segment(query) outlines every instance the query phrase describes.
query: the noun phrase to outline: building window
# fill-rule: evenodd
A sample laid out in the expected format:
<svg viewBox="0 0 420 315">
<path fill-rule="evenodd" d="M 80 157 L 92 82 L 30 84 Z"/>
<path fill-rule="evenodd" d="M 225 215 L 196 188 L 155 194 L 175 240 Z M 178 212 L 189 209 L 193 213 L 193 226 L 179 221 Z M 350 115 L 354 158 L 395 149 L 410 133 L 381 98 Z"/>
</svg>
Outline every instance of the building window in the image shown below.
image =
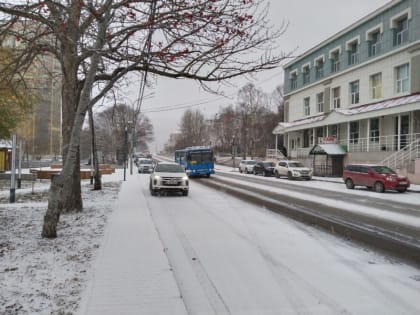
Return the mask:
<svg viewBox="0 0 420 315">
<path fill-rule="evenodd" d="M 323 92 L 316 94 L 317 104 L 317 112 L 324 112 L 324 94 Z"/>
<path fill-rule="evenodd" d="M 350 143 L 354 144 L 358 143 L 359 135 L 359 125 L 358 121 L 353 121 L 355 122 L 350 122 L 350 132 L 349 137 Z"/>
<path fill-rule="evenodd" d="M 341 104 L 339 103 L 341 103 L 340 98 L 340 87 L 335 87 L 337 88 L 333 88 L 333 103 L 334 109 L 339 108 L 340 108 Z"/>
<path fill-rule="evenodd" d="M 409 33 L 408 26 L 408 18 L 407 16 L 397 21 L 396 22 L 396 26 L 394 30 L 394 45 L 396 46 L 408 42 L 408 37 Z"/>
<path fill-rule="evenodd" d="M 359 103 L 359 81 L 354 81 L 350 83 L 351 103 L 351 104 L 355 104 Z"/>
<path fill-rule="evenodd" d="M 335 124 L 337 125 L 332 125 L 331 128 L 331 136 L 335 138 L 335 139 L 339 139 L 339 125 Z"/>
<path fill-rule="evenodd" d="M 297 87 L 297 73 L 295 72 L 293 73 L 291 73 L 290 80 L 290 86 L 291 90 L 296 89 Z"/>
<path fill-rule="evenodd" d="M 357 63 L 358 61 L 358 42 L 354 42 L 349 45 L 348 56 L 348 63 L 349 65 L 353 65 Z"/>
<path fill-rule="evenodd" d="M 305 129 L 303 132 L 303 147 L 305 148 L 309 147 L 314 143 L 313 140 L 313 130 L 311 129 Z"/>
<path fill-rule="evenodd" d="M 319 127 L 317 128 L 316 129 L 316 143 L 318 144 L 320 141 L 320 139 L 324 138 L 324 129 L 323 127 Z"/>
<path fill-rule="evenodd" d="M 375 74 L 370 77 L 371 93 L 372 100 L 373 99 L 381 98 L 382 96 L 382 92 L 381 81 L 382 83 L 381 73 L 377 73 L 379 74 Z"/>
<path fill-rule="evenodd" d="M 308 84 L 310 81 L 310 70 L 309 66 L 304 66 L 302 69 L 303 80 L 303 84 Z"/>
<path fill-rule="evenodd" d="M 407 63 L 396 68 L 396 92 L 399 93 L 408 92 L 409 84 L 409 66 Z"/>
<path fill-rule="evenodd" d="M 323 78 L 324 74 L 324 60 L 322 59 L 318 59 L 316 62 L 315 67 L 316 79 L 320 79 Z"/>
<path fill-rule="evenodd" d="M 379 54 L 381 49 L 381 43 L 382 35 L 379 30 L 375 32 L 373 32 L 370 36 L 369 45 L 369 49 L 368 54 L 369 52 L 369 57 L 371 57 L 375 56 Z"/>
<path fill-rule="evenodd" d="M 308 97 L 304 99 L 304 114 L 305 116 L 309 116 L 310 114 L 310 98 Z"/>
<path fill-rule="evenodd" d="M 332 53 L 331 54 L 331 72 L 334 73 L 339 71 L 340 69 L 340 65 L 339 52 L 338 50 Z"/>
<path fill-rule="evenodd" d="M 378 143 L 379 141 L 380 132 L 379 125 L 379 118 L 372 118 L 374 119 L 370 119 L 370 141 L 373 142 Z"/>
</svg>

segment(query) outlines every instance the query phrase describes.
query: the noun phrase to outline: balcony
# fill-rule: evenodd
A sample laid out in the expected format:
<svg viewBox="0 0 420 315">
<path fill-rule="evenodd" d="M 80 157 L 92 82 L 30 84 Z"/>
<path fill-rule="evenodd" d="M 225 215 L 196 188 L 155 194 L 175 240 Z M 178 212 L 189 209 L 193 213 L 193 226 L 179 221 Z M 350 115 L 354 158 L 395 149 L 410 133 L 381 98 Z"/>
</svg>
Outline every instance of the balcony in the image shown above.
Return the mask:
<svg viewBox="0 0 420 315">
<path fill-rule="evenodd" d="M 347 139 L 343 139 L 339 140 L 340 144 L 347 146 L 347 152 L 369 152 L 392 151 L 397 151 L 403 148 L 415 140 L 420 138 L 420 133 L 416 133 L 412 134 L 401 134 L 398 138 L 398 135 L 391 135 L 375 137 L 363 138 L 358 138 L 356 142 L 354 138 L 349 144 Z"/>
<path fill-rule="evenodd" d="M 392 152 L 399 151 L 413 142 L 420 139 L 420 133 L 415 133 L 411 134 L 401 134 L 398 138 L 398 135 L 391 135 L 375 137 L 363 138 L 352 139 L 349 142 L 348 139 L 339 139 L 338 144 L 342 145 L 346 150 L 346 151 L 351 153 L 358 152 Z M 311 144 L 310 147 L 298 148 L 290 151 L 290 156 L 293 158 L 308 158 L 309 153 L 313 146 Z"/>
</svg>

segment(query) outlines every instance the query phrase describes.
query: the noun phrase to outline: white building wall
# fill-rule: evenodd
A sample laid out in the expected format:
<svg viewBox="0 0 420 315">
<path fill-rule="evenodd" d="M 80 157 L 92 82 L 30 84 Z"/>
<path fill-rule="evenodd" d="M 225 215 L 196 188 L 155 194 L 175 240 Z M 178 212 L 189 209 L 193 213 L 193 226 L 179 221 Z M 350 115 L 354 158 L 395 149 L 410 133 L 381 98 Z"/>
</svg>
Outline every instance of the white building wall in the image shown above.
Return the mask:
<svg viewBox="0 0 420 315">
<path fill-rule="evenodd" d="M 304 118 L 304 98 L 310 97 L 310 112 L 312 116 L 317 114 L 316 95 L 324 91 L 326 87 L 330 87 L 330 104 L 324 104 L 324 111 L 328 108 L 333 109 L 333 98 L 332 93 L 334 88 L 340 86 L 341 90 L 341 108 L 345 108 L 353 106 L 357 106 L 403 95 L 409 94 L 409 92 L 401 94 L 396 94 L 395 73 L 395 68 L 409 62 L 412 55 L 407 52 L 401 52 L 368 64 L 361 64 L 360 67 L 353 69 L 332 79 L 330 83 L 325 85 L 321 82 L 307 87 L 307 88 L 290 95 L 289 104 L 289 120 L 290 122 Z M 378 73 L 382 73 L 382 98 L 378 99 L 372 99 L 370 88 L 370 76 Z M 360 92 L 358 104 L 351 104 L 350 87 L 350 83 L 359 79 Z"/>
</svg>

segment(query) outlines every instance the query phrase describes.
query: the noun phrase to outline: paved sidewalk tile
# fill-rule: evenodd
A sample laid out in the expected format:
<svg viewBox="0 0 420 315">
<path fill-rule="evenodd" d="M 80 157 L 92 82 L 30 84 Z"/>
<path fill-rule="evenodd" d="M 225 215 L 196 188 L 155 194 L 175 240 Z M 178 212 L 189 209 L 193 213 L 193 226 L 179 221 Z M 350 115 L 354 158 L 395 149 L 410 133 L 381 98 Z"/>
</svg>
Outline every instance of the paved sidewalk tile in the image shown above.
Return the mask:
<svg viewBox="0 0 420 315">
<path fill-rule="evenodd" d="M 109 219 L 104 238 L 93 268 L 92 274 L 87 288 L 83 295 L 79 314 L 90 315 L 144 314 L 149 315 L 159 314 L 166 315 L 180 315 L 187 314 L 178 288 L 166 257 L 160 240 L 150 216 L 137 176 L 128 176 L 127 181 L 123 182 L 114 211 Z"/>
</svg>

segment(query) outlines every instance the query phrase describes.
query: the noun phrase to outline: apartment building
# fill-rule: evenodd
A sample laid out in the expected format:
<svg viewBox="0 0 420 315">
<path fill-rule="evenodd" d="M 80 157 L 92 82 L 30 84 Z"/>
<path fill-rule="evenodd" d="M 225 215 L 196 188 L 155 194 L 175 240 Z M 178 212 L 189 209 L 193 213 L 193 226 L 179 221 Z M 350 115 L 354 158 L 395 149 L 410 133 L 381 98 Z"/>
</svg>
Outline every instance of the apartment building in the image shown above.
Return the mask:
<svg viewBox="0 0 420 315">
<path fill-rule="evenodd" d="M 61 155 L 61 140 L 62 114 L 61 107 L 62 103 L 61 94 L 61 68 L 58 60 L 51 53 L 45 53 L 42 55 L 38 55 L 32 64 L 23 75 L 29 92 L 31 95 L 35 96 L 35 102 L 30 113 L 27 117 L 16 129 L 18 139 L 23 141 L 22 148 L 24 154 L 24 158 L 34 159 L 47 156 L 54 158 Z M 18 51 L 25 48 L 24 43 L 15 36 L 11 35 L 3 38 L 0 44 L 2 47 Z M 27 27 L 29 31 L 32 26 L 18 23 L 13 27 Z"/>
<path fill-rule="evenodd" d="M 289 158 L 306 159 L 307 164 L 312 163 L 318 173 L 326 175 L 340 175 L 344 163 L 353 162 L 386 163 L 402 172 L 407 172 L 420 177 L 420 59 L 420 0 L 393 0 L 327 39 L 284 66 L 285 121 L 279 123 L 273 131 L 277 138 L 282 134 Z"/>
</svg>

